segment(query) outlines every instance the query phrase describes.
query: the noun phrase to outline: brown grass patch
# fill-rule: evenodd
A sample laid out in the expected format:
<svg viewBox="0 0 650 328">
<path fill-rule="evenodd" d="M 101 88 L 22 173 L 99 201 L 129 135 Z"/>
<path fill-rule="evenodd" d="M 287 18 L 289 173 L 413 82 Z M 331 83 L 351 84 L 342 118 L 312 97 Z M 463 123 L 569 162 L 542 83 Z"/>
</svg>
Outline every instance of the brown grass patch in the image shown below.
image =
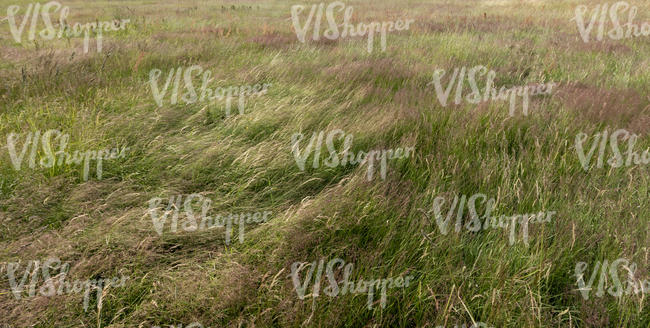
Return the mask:
<svg viewBox="0 0 650 328">
<path fill-rule="evenodd" d="M 290 45 L 298 42 L 296 35 L 291 35 L 287 33 L 282 33 L 278 31 L 273 31 L 266 33 L 250 38 L 248 41 L 256 44 L 266 48 L 282 49 L 286 48 Z"/>
<path fill-rule="evenodd" d="M 618 126 L 622 128 L 625 127 L 636 133 L 644 133 L 650 131 L 650 98 L 645 98 L 635 90 L 631 89 L 604 89 L 580 83 L 571 83 L 558 86 L 557 96 L 567 107 L 576 111 L 579 117 L 583 117 L 593 122 L 600 123 L 605 123 Z"/>
</svg>

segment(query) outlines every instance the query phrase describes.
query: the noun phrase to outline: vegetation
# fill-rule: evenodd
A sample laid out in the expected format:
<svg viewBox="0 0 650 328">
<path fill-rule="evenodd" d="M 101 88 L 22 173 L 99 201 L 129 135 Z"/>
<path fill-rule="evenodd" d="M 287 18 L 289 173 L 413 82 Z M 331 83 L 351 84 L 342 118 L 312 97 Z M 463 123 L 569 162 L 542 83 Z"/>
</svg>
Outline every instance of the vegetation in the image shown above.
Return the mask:
<svg viewBox="0 0 650 328">
<path fill-rule="evenodd" d="M 577 5 L 596 6 L 598 0 L 509 0 L 351 1 L 354 23 L 413 18 L 410 30 L 387 34 L 387 48 L 367 53 L 367 37 L 299 42 L 291 22 L 291 2 L 282 0 L 244 1 L 73 1 L 62 3 L 70 8 L 70 22 L 130 20 L 125 29 L 104 34 L 102 51 L 83 52 L 83 37 L 14 42 L 7 21 L 0 21 L 0 146 L 0 322 L 16 327 L 152 327 L 199 322 L 206 327 L 430 327 L 481 322 L 497 327 L 650 327 L 648 295 L 590 297 L 586 301 L 577 290 L 575 263 L 587 262 L 586 280 L 597 261 L 625 258 L 638 265 L 638 278 L 649 279 L 650 165 L 582 169 L 574 144 L 576 134 L 625 129 L 640 135 L 635 148 L 640 151 L 650 148 L 650 37 L 583 42 L 573 19 Z M 425 216 L 438 195 L 446 198 L 481 193 L 496 200 L 495 216 L 557 211 L 552 222 L 530 226 L 530 244 L 511 243 L 504 229 L 442 233 Z M 532 98 L 528 115 L 508 116 L 508 101 L 441 105 L 430 82 L 434 71 L 481 65 L 497 72 L 496 85 L 507 87 L 556 82 L 554 94 Z M 156 234 L 149 211 L 149 199 L 194 193 L 210 198 L 214 213 L 273 212 L 266 223 L 247 225 L 244 244 L 235 238 L 226 246 L 223 228 Z M 16 299 L 10 291 L 6 263 L 56 257 L 71 264 L 69 281 L 127 275 L 125 287 L 104 289 L 101 305 L 94 300 L 84 312 L 82 293 Z M 414 275 L 409 287 L 389 289 L 386 307 L 367 308 L 365 294 L 298 298 L 290 277 L 292 263 L 336 259 L 354 264 L 351 281 Z M 195 65 L 212 71 L 215 86 L 271 84 L 266 95 L 248 98 L 244 114 L 226 117 L 222 101 L 156 105 L 149 82 L 150 71 L 160 69 L 162 83 L 170 70 Z M 306 136 L 338 129 L 354 136 L 352 151 L 414 147 L 411 157 L 388 162 L 387 178 L 366 179 L 367 167 L 360 165 L 299 169 L 292 152 L 291 136 L 298 131 Z M 30 168 L 27 161 L 16 171 L 6 146 L 9 133 L 17 133 L 20 148 L 29 132 L 53 129 L 69 134 L 68 152 L 129 147 L 125 157 L 104 161 L 101 180 L 92 171 L 85 182 L 82 164 Z M 650 21 L 650 2 L 636 1 L 638 22 Z M 0 0 L 0 9 L 19 3 L 22 12 L 30 0 Z M 39 149 L 36 160 L 46 157 Z"/>
</svg>

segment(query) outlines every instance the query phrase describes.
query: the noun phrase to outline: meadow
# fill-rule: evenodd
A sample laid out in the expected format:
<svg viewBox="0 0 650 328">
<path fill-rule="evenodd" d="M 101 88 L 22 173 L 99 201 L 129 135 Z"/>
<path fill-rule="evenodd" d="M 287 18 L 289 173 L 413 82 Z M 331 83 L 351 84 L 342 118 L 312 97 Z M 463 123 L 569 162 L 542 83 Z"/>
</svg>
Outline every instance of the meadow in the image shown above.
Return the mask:
<svg viewBox="0 0 650 328">
<path fill-rule="evenodd" d="M 19 6 L 15 24 L 22 23 L 31 0 L 0 0 L 0 324 L 11 327 L 205 327 L 468 327 L 482 323 L 490 327 L 650 327 L 649 292 L 616 294 L 616 271 L 621 282 L 650 280 L 650 167 L 643 157 L 650 144 L 650 36 L 599 38 L 596 23 L 587 42 L 575 19 L 577 7 L 587 6 L 586 21 L 601 0 L 400 0 L 344 1 L 352 9 L 351 24 L 379 22 L 403 20 L 406 25 L 384 34 L 327 38 L 325 14 L 319 36 L 307 26 L 302 43 L 292 20 L 292 5 L 304 5 L 299 22 L 304 24 L 315 1 L 257 0 L 96 0 L 61 0 L 70 9 L 65 21 L 86 24 L 90 42 L 85 50 L 83 31 L 49 39 L 41 36 L 42 21 L 31 38 L 29 20 L 18 43 L 9 22 L 8 7 Z M 312 269 L 335 258 L 352 265 L 349 281 L 411 277 L 386 289 L 383 303 L 378 288 L 371 302 L 367 293 L 332 293 L 324 268 L 320 293 L 309 280 L 301 298 L 292 275 L 300 263 L 310 263 Z M 470 101 L 471 82 L 458 78 L 477 66 L 494 72 L 494 86 L 511 88 L 552 83 L 550 92 L 531 96 L 524 116 L 521 96 L 512 113 L 510 99 Z M 88 297 L 73 288 L 49 296 L 37 291 L 49 280 L 25 270 L 29 262 L 50 258 L 69 263 L 67 281 L 103 280 L 103 285 Z M 491 217 L 508 218 L 524 213 L 556 212 L 528 226 L 526 243 L 517 229 L 491 228 Z M 376 155 L 372 179 L 367 161 L 333 161 L 331 148 L 343 153 Z M 14 296 L 12 277 L 36 285 L 36 295 Z M 650 22 L 650 1 L 629 0 L 638 9 L 634 22 Z M 91 22 L 121 22 L 101 35 L 101 51 Z M 456 71 L 447 103 L 443 107 L 435 83 L 438 69 L 443 92 Z M 201 73 L 211 71 L 210 93 L 221 97 L 201 97 Z M 610 135 L 618 136 L 623 163 L 608 160 L 615 153 Z M 189 76 L 197 94 L 183 93 L 186 69 L 194 67 Z M 586 298 L 575 273 L 584 268 L 584 283 L 594 285 Z M 483 97 L 487 74 L 475 79 Z M 598 264 L 607 262 L 615 269 L 599 274 Z M 343 279 L 343 264 L 329 276 Z M 630 146 L 640 155 L 626 163 Z M 59 31 L 59 13 L 53 13 L 52 24 Z M 397 156 L 398 149 L 413 149 L 407 156 Z M 456 101 L 457 86 L 464 87 L 462 96 Z M 126 276 L 120 284 L 108 282 Z M 343 10 L 335 20 L 343 23 Z"/>
</svg>

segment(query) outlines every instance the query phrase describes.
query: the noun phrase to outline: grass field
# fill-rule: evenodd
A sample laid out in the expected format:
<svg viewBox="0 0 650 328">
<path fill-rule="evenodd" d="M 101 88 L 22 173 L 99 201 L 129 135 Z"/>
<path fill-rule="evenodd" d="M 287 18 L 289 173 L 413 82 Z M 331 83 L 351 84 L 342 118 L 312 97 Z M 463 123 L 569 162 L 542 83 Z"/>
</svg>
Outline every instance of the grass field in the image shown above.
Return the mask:
<svg viewBox="0 0 650 328">
<path fill-rule="evenodd" d="M 633 281 L 650 280 L 650 165 L 597 165 L 596 158 L 584 170 L 575 141 L 580 133 L 589 136 L 584 152 L 588 152 L 595 134 L 623 129 L 639 136 L 633 148 L 640 154 L 650 147 L 650 36 L 583 41 L 574 17 L 577 6 L 587 5 L 587 20 L 600 0 L 397 0 L 345 1 L 345 7 L 354 7 L 351 23 L 413 19 L 409 29 L 387 33 L 384 51 L 377 36 L 369 53 L 367 36 L 313 40 L 310 28 L 304 43 L 298 39 L 292 20 L 292 5 L 303 4 L 302 25 L 313 3 L 279 0 L 215 1 L 61 1 L 69 9 L 68 22 L 128 20 L 124 28 L 104 33 L 100 52 L 94 34 L 85 53 L 83 36 L 29 40 L 29 22 L 19 44 L 12 35 L 7 7 L 20 5 L 16 18 L 20 23 L 30 0 L 0 0 L 0 323 L 10 327 L 188 327 L 339 327 L 450 327 L 482 323 L 490 327 L 650 327 L 649 291 L 612 296 L 613 275 L 596 275 L 589 298 L 582 297 L 575 274 L 578 263 L 586 262 L 585 283 L 598 263 L 623 259 L 636 265 Z M 554 82 L 552 94 L 530 97 L 529 113 L 509 115 L 509 101 L 454 102 L 455 88 L 443 107 L 431 79 L 437 69 L 445 69 L 444 89 L 455 68 L 478 66 L 495 71 L 497 88 Z M 294 263 L 338 259 L 354 264 L 349 281 L 412 276 L 409 286 L 387 289 L 384 307 L 377 292 L 369 310 L 367 293 L 330 296 L 308 285 L 305 299 L 299 297 L 291 277 Z M 456 230 L 456 222 L 472 222 L 468 210 L 452 218 L 447 234 L 441 232 L 433 215 L 437 197 L 445 197 L 444 216 L 453 200 L 477 194 L 494 199 L 494 216 L 556 211 L 550 222 L 529 225 L 528 246 L 517 235 L 514 244 L 507 229 Z M 378 170 L 369 181 L 367 163 L 314 167 L 315 155 L 306 155 L 304 171 L 299 167 L 292 138 L 302 132 L 301 152 L 312 137 L 339 129 L 353 136 L 352 152 L 413 147 L 411 156 L 388 160 L 384 178 Z M 170 90 L 157 105 L 150 75 L 160 69 L 159 89 L 169 77 L 194 65 L 212 72 L 212 87 L 268 85 L 266 92 L 246 98 L 244 112 L 222 100 L 172 103 Z M 10 263 L 21 263 L 14 275 L 40 287 L 49 281 L 25 270 L 29 262 L 57 258 L 69 264 L 66 282 L 128 276 L 127 282 L 104 287 L 84 305 L 84 292 L 14 296 Z M 38 165 L 49 158 L 45 148 L 27 148 L 19 170 L 10 150 L 22 151 L 27 137 L 50 130 L 67 135 L 67 152 L 123 148 L 122 156 L 103 160 L 101 177 L 96 173 L 98 160 L 91 160 L 84 178 L 84 164 Z M 196 200 L 188 205 L 198 217 L 202 209 L 201 197 L 211 203 L 209 214 L 270 212 L 265 221 L 235 226 L 185 230 L 189 213 L 177 208 L 193 193 Z M 157 233 L 152 212 L 178 215 L 178 231 Z M 650 22 L 650 1 L 629 0 L 638 10 L 635 23 Z M 612 270 L 626 283 L 630 265 Z M 192 77 L 197 90 L 201 84 L 198 72 Z M 52 14 L 53 26 L 59 27 L 59 14 Z M 485 76 L 476 80 L 482 90 L 486 84 Z M 480 215 L 488 205 L 477 201 Z M 328 153 L 323 140 L 321 162 Z M 621 153 L 630 146 L 620 141 Z M 606 291 L 596 296 L 599 283 Z M 341 280 L 342 268 L 333 273 Z"/>
</svg>

